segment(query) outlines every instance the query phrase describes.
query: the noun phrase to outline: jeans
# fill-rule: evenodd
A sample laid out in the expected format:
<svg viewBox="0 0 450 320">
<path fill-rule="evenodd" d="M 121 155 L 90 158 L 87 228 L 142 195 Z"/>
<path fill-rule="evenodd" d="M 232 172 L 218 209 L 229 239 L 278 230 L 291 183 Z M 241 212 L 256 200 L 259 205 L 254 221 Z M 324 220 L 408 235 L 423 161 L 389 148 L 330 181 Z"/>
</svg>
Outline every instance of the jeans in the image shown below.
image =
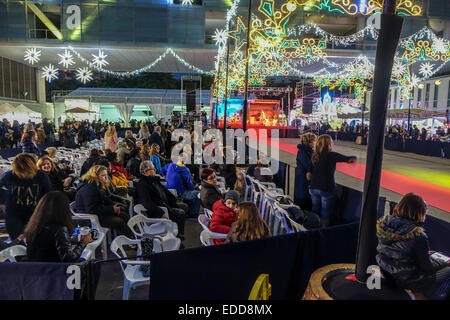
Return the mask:
<svg viewBox="0 0 450 320">
<path fill-rule="evenodd" d="M 190 211 L 187 215 L 194 216 L 198 216 L 200 209 L 201 202 L 199 198 L 198 199 L 198 194 L 201 192 L 197 190 L 185 190 L 181 196 L 182 199 L 192 201 L 192 206 L 190 207 Z"/>
<path fill-rule="evenodd" d="M 311 189 L 312 211 L 317 214 L 323 219 L 330 219 L 334 211 L 335 207 L 336 196 L 334 191 L 328 192 L 317 189 Z"/>
</svg>

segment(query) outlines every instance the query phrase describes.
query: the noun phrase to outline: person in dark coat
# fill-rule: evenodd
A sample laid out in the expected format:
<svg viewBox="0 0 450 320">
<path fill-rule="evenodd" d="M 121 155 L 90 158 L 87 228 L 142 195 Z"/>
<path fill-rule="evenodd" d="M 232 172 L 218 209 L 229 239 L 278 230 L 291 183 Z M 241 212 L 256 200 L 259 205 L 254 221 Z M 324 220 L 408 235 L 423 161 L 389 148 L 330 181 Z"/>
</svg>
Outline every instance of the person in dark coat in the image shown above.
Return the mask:
<svg viewBox="0 0 450 320">
<path fill-rule="evenodd" d="M 75 227 L 69 205 L 69 200 L 62 192 L 56 191 L 51 191 L 42 197 L 29 221 L 24 232 L 25 237 L 27 244 L 27 256 L 29 261 L 36 262 L 82 262 L 81 255 L 86 245 L 93 241 L 90 235 L 80 235 L 80 241 L 76 238 L 71 237 Z"/>
<path fill-rule="evenodd" d="M 37 167 L 48 175 L 52 186 L 52 190 L 64 192 L 71 202 L 75 199 L 75 190 L 70 188 L 73 181 L 73 177 L 69 176 L 65 171 L 59 169 L 49 157 L 45 156 L 39 159 L 37 163 Z"/>
<path fill-rule="evenodd" d="M 429 299 L 448 299 L 450 292 L 450 266 L 449 262 L 440 261 L 430 256 L 428 238 L 423 227 L 427 211 L 427 205 L 420 196 L 412 193 L 407 193 L 394 209 L 393 214 L 382 218 L 377 223 L 377 232 L 378 242 L 376 260 L 383 274 L 394 281 L 397 286 L 404 289 L 409 289 L 416 293 L 422 294 Z"/>
<path fill-rule="evenodd" d="M 295 177 L 294 200 L 295 204 L 299 205 L 302 209 L 310 211 L 312 207 L 312 203 L 311 198 L 309 191 L 309 187 L 310 175 L 307 175 L 308 170 L 311 166 L 311 159 L 317 136 L 313 133 L 308 132 L 301 136 L 301 143 L 297 145 L 298 151 L 296 161 L 297 165 L 295 171 Z"/>
<path fill-rule="evenodd" d="M 120 234 L 122 234 L 129 238 L 134 238 L 134 234 L 127 225 L 129 215 L 126 208 L 114 202 L 107 197 L 106 190 L 110 182 L 107 167 L 100 165 L 93 165 L 86 174 L 81 177 L 81 182 L 78 186 L 75 201 L 74 211 L 78 213 L 85 213 L 98 215 L 100 226 L 115 229 Z"/>
<path fill-rule="evenodd" d="M 37 135 L 35 131 L 31 130 L 29 131 L 24 133 L 24 135 L 22 139 L 22 152 L 25 153 L 30 153 L 34 154 L 38 157 L 40 157 L 41 153 L 39 149 L 36 144 L 37 140 Z"/>
<path fill-rule="evenodd" d="M 163 155 L 165 152 L 165 146 L 163 140 L 161 136 L 161 127 L 157 126 L 154 129 L 153 133 L 150 135 L 149 142 L 148 144 L 151 145 L 155 143 L 159 145 L 160 147 L 160 153 Z"/>
<path fill-rule="evenodd" d="M 159 177 L 155 175 L 156 173 L 155 167 L 151 161 L 143 161 L 140 165 L 141 176 L 142 176 L 136 186 L 136 203 L 140 203 L 145 207 L 147 216 L 151 218 L 160 218 L 165 217 L 177 223 L 178 229 L 178 236 L 182 237 L 184 234 L 184 228 L 186 216 L 186 212 L 190 210 L 186 204 L 178 202 L 176 198 L 166 187 L 161 184 Z M 164 207 L 168 209 L 169 216 L 167 217 L 164 212 L 160 207 Z"/>
<path fill-rule="evenodd" d="M 209 225 L 210 230 L 213 232 L 227 234 L 230 230 L 232 225 L 237 219 L 238 206 L 240 198 L 238 192 L 233 190 L 227 192 L 224 199 L 216 201 L 213 206 L 213 214 L 212 219 Z M 220 244 L 225 242 L 225 239 L 213 239 L 214 244 Z"/>
<path fill-rule="evenodd" d="M 335 218 L 334 215 L 336 199 L 336 186 L 334 176 L 336 168 L 336 163 L 343 162 L 352 163 L 356 161 L 356 157 L 352 156 L 348 157 L 336 152 L 333 152 L 333 142 L 331 136 L 325 134 L 320 136 L 317 140 L 314 152 L 312 156 L 312 166 L 307 170 L 312 174 L 311 185 L 312 213 L 313 212 L 320 216 L 323 225 L 328 226 L 331 221 Z"/>
<path fill-rule="evenodd" d="M 82 166 L 80 174 L 80 176 L 84 175 L 92 166 L 96 161 L 100 159 L 101 156 L 100 155 L 99 150 L 95 149 L 92 149 L 90 152 L 89 157 L 90 158 L 86 159 Z"/>
<path fill-rule="evenodd" d="M 201 185 L 200 198 L 202 203 L 202 207 L 212 211 L 213 204 L 219 200 L 223 199 L 223 195 L 216 186 L 217 182 L 217 178 L 215 170 L 211 168 L 206 168 L 202 170 L 201 177 L 202 180 Z"/>
<path fill-rule="evenodd" d="M 8 191 L 6 199 L 6 227 L 12 241 L 23 233 L 25 227 L 39 201 L 47 192 L 51 191 L 51 183 L 46 173 L 38 169 L 36 165 L 36 161 L 33 155 L 26 153 L 17 154 L 12 163 L 12 170 L 5 172 L 0 178 L 0 187 L 5 187 Z"/>
<path fill-rule="evenodd" d="M 131 150 L 130 157 L 131 157 L 128 161 L 126 168 L 127 172 L 135 177 L 139 178 L 141 176 L 140 169 L 141 159 L 140 150 L 138 148 Z"/>
</svg>

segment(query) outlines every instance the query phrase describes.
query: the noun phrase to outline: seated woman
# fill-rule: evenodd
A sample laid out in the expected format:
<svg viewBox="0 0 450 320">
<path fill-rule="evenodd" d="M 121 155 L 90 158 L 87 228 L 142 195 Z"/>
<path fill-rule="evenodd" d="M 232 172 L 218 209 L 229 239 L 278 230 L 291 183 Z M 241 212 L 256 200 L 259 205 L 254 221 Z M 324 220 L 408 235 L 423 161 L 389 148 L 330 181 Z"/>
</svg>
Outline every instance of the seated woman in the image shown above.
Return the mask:
<svg viewBox="0 0 450 320">
<path fill-rule="evenodd" d="M 23 133 L 21 144 L 22 146 L 22 152 L 25 153 L 29 153 L 34 154 L 38 157 L 40 157 L 41 153 L 39 149 L 36 144 L 38 140 L 37 139 L 37 135 L 35 131 L 31 130 Z"/>
<path fill-rule="evenodd" d="M 126 130 L 125 132 L 124 139 L 128 139 L 132 141 L 135 145 L 136 144 L 136 140 L 133 136 L 133 132 L 130 130 Z"/>
<path fill-rule="evenodd" d="M 36 262 L 79 262 L 82 253 L 86 245 L 92 241 L 90 235 L 80 236 L 80 242 L 71 237 L 75 227 L 69 205 L 69 200 L 61 191 L 51 191 L 42 197 L 35 209 L 25 229 L 24 233 L 27 244 L 27 254 L 29 261 Z"/>
<path fill-rule="evenodd" d="M 161 159 L 159 155 L 160 147 L 158 144 L 155 143 L 151 145 L 149 154 L 150 158 L 149 159 L 153 164 L 154 165 L 156 170 L 156 174 L 161 174 Z"/>
<path fill-rule="evenodd" d="M 184 234 L 184 228 L 186 213 L 189 209 L 189 208 L 186 204 L 177 202 L 175 196 L 164 186 L 160 182 L 160 178 L 155 175 L 155 167 L 151 161 L 143 161 L 140 166 L 140 170 L 142 176 L 136 186 L 136 197 L 135 202 L 140 203 L 144 206 L 147 212 L 146 215 L 151 218 L 168 218 L 178 224 L 178 236 L 182 237 Z M 163 211 L 160 206 L 167 208 L 169 213 L 168 217 L 165 216 Z"/>
<path fill-rule="evenodd" d="M 237 216 L 239 200 L 239 195 L 236 191 L 232 190 L 226 193 L 224 200 L 219 200 L 213 204 L 213 214 L 212 219 L 209 225 L 209 228 L 212 232 L 228 234 L 232 224 L 237 220 Z M 214 244 L 219 244 L 224 243 L 225 239 L 213 239 Z"/>
<path fill-rule="evenodd" d="M 94 214 L 98 216 L 101 226 L 114 229 L 129 238 L 134 238 L 133 233 L 127 225 L 129 217 L 126 209 L 122 206 L 114 202 L 107 197 L 106 190 L 110 182 L 107 167 L 99 165 L 93 165 L 86 174 L 81 177 L 81 181 L 78 186 L 75 201 L 75 212 L 82 213 Z"/>
<path fill-rule="evenodd" d="M 151 156 L 150 151 L 151 151 L 151 147 L 147 144 L 143 144 L 142 149 L 141 147 L 141 152 L 142 160 L 145 161 L 150 161 Z"/>
<path fill-rule="evenodd" d="M 378 242 L 376 260 L 383 274 L 393 279 L 398 287 L 422 294 L 429 299 L 445 299 L 449 297 L 450 289 L 450 264 L 439 261 L 430 256 L 428 238 L 423 227 L 424 222 L 427 214 L 427 205 L 420 196 L 412 193 L 407 193 L 394 209 L 393 214 L 382 218 L 377 223 L 377 230 Z"/>
<path fill-rule="evenodd" d="M 116 152 L 111 152 L 106 156 L 107 160 L 108 158 L 110 171 L 113 183 L 117 186 L 123 186 L 127 187 L 128 185 L 127 179 L 128 180 L 132 180 L 132 175 L 127 172 L 122 164 L 119 159 Z"/>
<path fill-rule="evenodd" d="M 136 148 L 131 151 L 130 156 L 131 158 L 128 160 L 126 168 L 127 172 L 136 178 L 140 178 L 141 174 L 139 169 L 141 162 L 141 158 L 140 149 Z"/>
<path fill-rule="evenodd" d="M 92 149 L 90 152 L 88 159 L 86 159 L 82 166 L 81 170 L 80 175 L 84 175 L 101 156 L 100 154 L 100 150 L 96 149 Z"/>
<path fill-rule="evenodd" d="M 212 210 L 213 204 L 219 200 L 223 199 L 222 193 L 218 190 L 217 186 L 217 178 L 215 170 L 211 168 L 204 168 L 201 174 L 201 180 L 202 178 L 200 196 L 203 208 L 207 209 Z"/>
<path fill-rule="evenodd" d="M 67 175 L 64 171 L 57 168 L 53 161 L 52 161 L 47 157 L 43 157 L 38 160 L 37 165 L 38 168 L 48 174 L 50 181 L 52 185 L 52 190 L 64 192 L 68 196 L 70 200 L 74 200 L 75 196 L 74 190 L 70 190 L 69 188 L 73 182 L 73 178 Z"/>
<path fill-rule="evenodd" d="M 271 236 L 270 230 L 266 223 L 262 218 L 256 206 L 253 202 L 243 202 L 239 205 L 238 216 L 237 221 L 232 225 L 227 237 L 224 243 L 229 243 L 243 241 L 259 239 L 264 238 Z"/>
</svg>

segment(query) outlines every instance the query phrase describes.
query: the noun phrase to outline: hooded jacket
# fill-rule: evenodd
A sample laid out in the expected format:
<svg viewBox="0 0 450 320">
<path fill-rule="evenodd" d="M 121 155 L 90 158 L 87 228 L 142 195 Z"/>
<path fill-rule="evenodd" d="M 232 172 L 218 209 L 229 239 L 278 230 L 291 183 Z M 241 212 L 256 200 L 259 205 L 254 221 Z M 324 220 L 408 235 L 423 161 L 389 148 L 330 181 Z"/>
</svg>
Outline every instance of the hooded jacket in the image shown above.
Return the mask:
<svg viewBox="0 0 450 320">
<path fill-rule="evenodd" d="M 200 196 L 201 202 L 203 207 L 209 210 L 212 210 L 212 208 L 215 202 L 223 198 L 222 194 L 220 192 L 217 187 L 211 184 L 202 181 L 201 186 Z"/>
<path fill-rule="evenodd" d="M 237 214 L 231 209 L 226 206 L 225 205 L 223 200 L 219 200 L 214 203 L 213 208 L 213 215 L 209 227 L 211 231 L 219 233 L 228 234 L 232 224 L 237 220 Z M 225 239 L 213 239 L 214 243 L 217 244 L 224 243 Z"/>
<path fill-rule="evenodd" d="M 107 197 L 106 192 L 94 183 L 81 182 L 78 186 L 75 201 L 75 212 L 80 213 L 96 214 L 98 216 L 109 216 L 114 215 L 114 203 Z"/>
<path fill-rule="evenodd" d="M 194 190 L 194 186 L 192 182 L 191 174 L 188 168 L 183 164 L 179 163 L 175 164 L 176 163 L 171 163 L 161 168 L 161 174 L 166 176 L 167 184 L 167 189 L 176 189 L 177 193 L 181 196 L 186 190 Z M 183 186 L 186 185 L 187 189 Z M 184 181 L 183 184 L 182 177 Z"/>
<path fill-rule="evenodd" d="M 30 153 L 34 154 L 38 157 L 40 157 L 41 152 L 40 151 L 36 144 L 32 141 L 31 140 L 27 140 L 23 142 L 22 147 L 22 152 L 25 153 Z"/>
<path fill-rule="evenodd" d="M 438 270 L 447 265 L 430 258 L 429 253 L 428 239 L 421 222 L 419 223 L 393 215 L 389 215 L 378 220 L 376 228 L 377 232 L 378 242 L 376 260 L 379 266 L 382 270 L 393 278 L 398 286 L 407 289 L 420 290 L 421 285 L 426 282 L 430 281 L 430 277 Z"/>
</svg>

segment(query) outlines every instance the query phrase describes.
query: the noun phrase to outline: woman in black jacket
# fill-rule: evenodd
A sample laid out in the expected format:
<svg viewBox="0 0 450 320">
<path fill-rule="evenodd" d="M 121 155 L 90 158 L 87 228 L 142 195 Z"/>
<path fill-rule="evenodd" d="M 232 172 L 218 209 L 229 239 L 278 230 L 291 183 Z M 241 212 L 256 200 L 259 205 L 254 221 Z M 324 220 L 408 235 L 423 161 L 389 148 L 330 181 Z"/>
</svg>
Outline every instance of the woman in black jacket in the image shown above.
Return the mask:
<svg viewBox="0 0 450 320">
<path fill-rule="evenodd" d="M 156 174 L 156 169 L 151 161 L 143 161 L 140 166 L 140 169 L 142 176 L 136 186 L 136 203 L 141 203 L 145 208 L 147 212 L 147 216 L 151 218 L 168 218 L 177 223 L 178 229 L 178 236 L 183 238 L 184 232 L 184 226 L 187 212 L 189 211 L 189 207 L 183 203 L 177 203 L 175 196 L 164 186 L 160 182 L 160 178 L 154 174 Z M 160 208 L 160 206 L 168 208 L 169 217 L 166 217 L 164 211 Z"/>
<path fill-rule="evenodd" d="M 75 197 L 74 189 L 69 188 L 73 182 L 73 178 L 67 175 L 66 171 L 59 169 L 51 159 L 46 156 L 39 158 L 37 163 L 37 167 L 41 170 L 48 174 L 50 181 L 52 185 L 52 190 L 64 192 L 69 198 L 69 200 L 73 201 Z"/>
<path fill-rule="evenodd" d="M 397 286 L 404 289 L 409 289 L 416 293 L 420 293 L 429 299 L 445 299 L 449 297 L 450 291 L 450 266 L 449 262 L 439 261 L 430 256 L 428 238 L 423 227 L 427 211 L 427 206 L 421 197 L 412 193 L 407 193 L 394 209 L 393 214 L 382 218 L 377 223 L 377 230 L 378 242 L 376 260 L 383 274 L 394 280 Z"/>
<path fill-rule="evenodd" d="M 356 157 L 352 156 L 348 157 L 336 152 L 333 152 L 333 142 L 331 136 L 326 134 L 320 136 L 317 140 L 316 147 L 311 159 L 312 165 L 308 170 L 312 175 L 310 189 L 311 187 L 312 212 L 313 212 L 320 216 L 323 225 L 328 226 L 333 216 L 335 210 L 336 194 L 336 186 L 334 176 L 336 168 L 336 163 L 343 162 L 352 163 L 356 161 Z"/>
<path fill-rule="evenodd" d="M 86 159 L 82 166 L 80 174 L 81 176 L 85 174 L 92 166 L 95 162 L 101 158 L 101 156 L 99 150 L 95 149 L 92 149 L 90 152 L 89 157 L 90 158 Z"/>
<path fill-rule="evenodd" d="M 68 199 L 62 192 L 56 191 L 51 191 L 41 198 L 26 228 L 24 233 L 27 244 L 27 254 L 29 261 L 38 262 L 77 262 L 81 260 L 80 257 L 86 245 L 92 241 L 90 235 L 80 236 L 80 242 L 75 238 L 71 238 L 75 226 L 71 216 Z"/>
<path fill-rule="evenodd" d="M 222 194 L 216 186 L 217 182 L 217 178 L 215 170 L 212 168 L 206 168 L 202 170 L 201 177 L 202 180 L 201 185 L 200 197 L 203 207 L 212 211 L 212 207 L 215 202 L 223 198 Z"/>
<path fill-rule="evenodd" d="M 106 193 L 109 182 L 108 170 L 105 166 L 99 165 L 93 165 L 86 174 L 81 177 L 81 182 L 78 187 L 75 199 L 75 212 L 82 213 L 94 214 L 98 216 L 101 226 L 115 229 L 119 234 L 123 234 L 129 238 L 134 238 L 133 232 L 131 230 L 127 225 L 127 223 L 129 216 L 125 208 L 109 199 Z"/>
<path fill-rule="evenodd" d="M 26 153 L 17 154 L 12 163 L 12 170 L 5 172 L 0 178 L 0 187 L 5 187 L 8 191 L 6 199 L 6 227 L 12 241 L 23 233 L 25 227 L 33 213 L 33 211 L 39 201 L 47 192 L 51 191 L 51 183 L 46 173 L 37 169 L 36 162 L 34 155 Z"/>
<path fill-rule="evenodd" d="M 301 135 L 301 143 L 297 145 L 298 151 L 296 161 L 297 165 L 295 171 L 295 181 L 296 183 L 294 193 L 294 200 L 295 204 L 299 205 L 303 210 L 311 210 L 312 205 L 311 196 L 309 192 L 309 187 L 310 175 L 307 174 L 308 170 L 311 166 L 311 159 L 313 151 L 317 137 L 314 133 L 309 132 Z"/>
<path fill-rule="evenodd" d="M 31 130 L 26 132 L 25 132 L 22 138 L 22 143 L 21 141 L 22 147 L 22 152 L 25 153 L 29 153 L 34 154 L 38 157 L 39 157 L 41 153 L 39 149 L 36 144 L 37 140 L 37 135 L 35 131 Z"/>
</svg>

